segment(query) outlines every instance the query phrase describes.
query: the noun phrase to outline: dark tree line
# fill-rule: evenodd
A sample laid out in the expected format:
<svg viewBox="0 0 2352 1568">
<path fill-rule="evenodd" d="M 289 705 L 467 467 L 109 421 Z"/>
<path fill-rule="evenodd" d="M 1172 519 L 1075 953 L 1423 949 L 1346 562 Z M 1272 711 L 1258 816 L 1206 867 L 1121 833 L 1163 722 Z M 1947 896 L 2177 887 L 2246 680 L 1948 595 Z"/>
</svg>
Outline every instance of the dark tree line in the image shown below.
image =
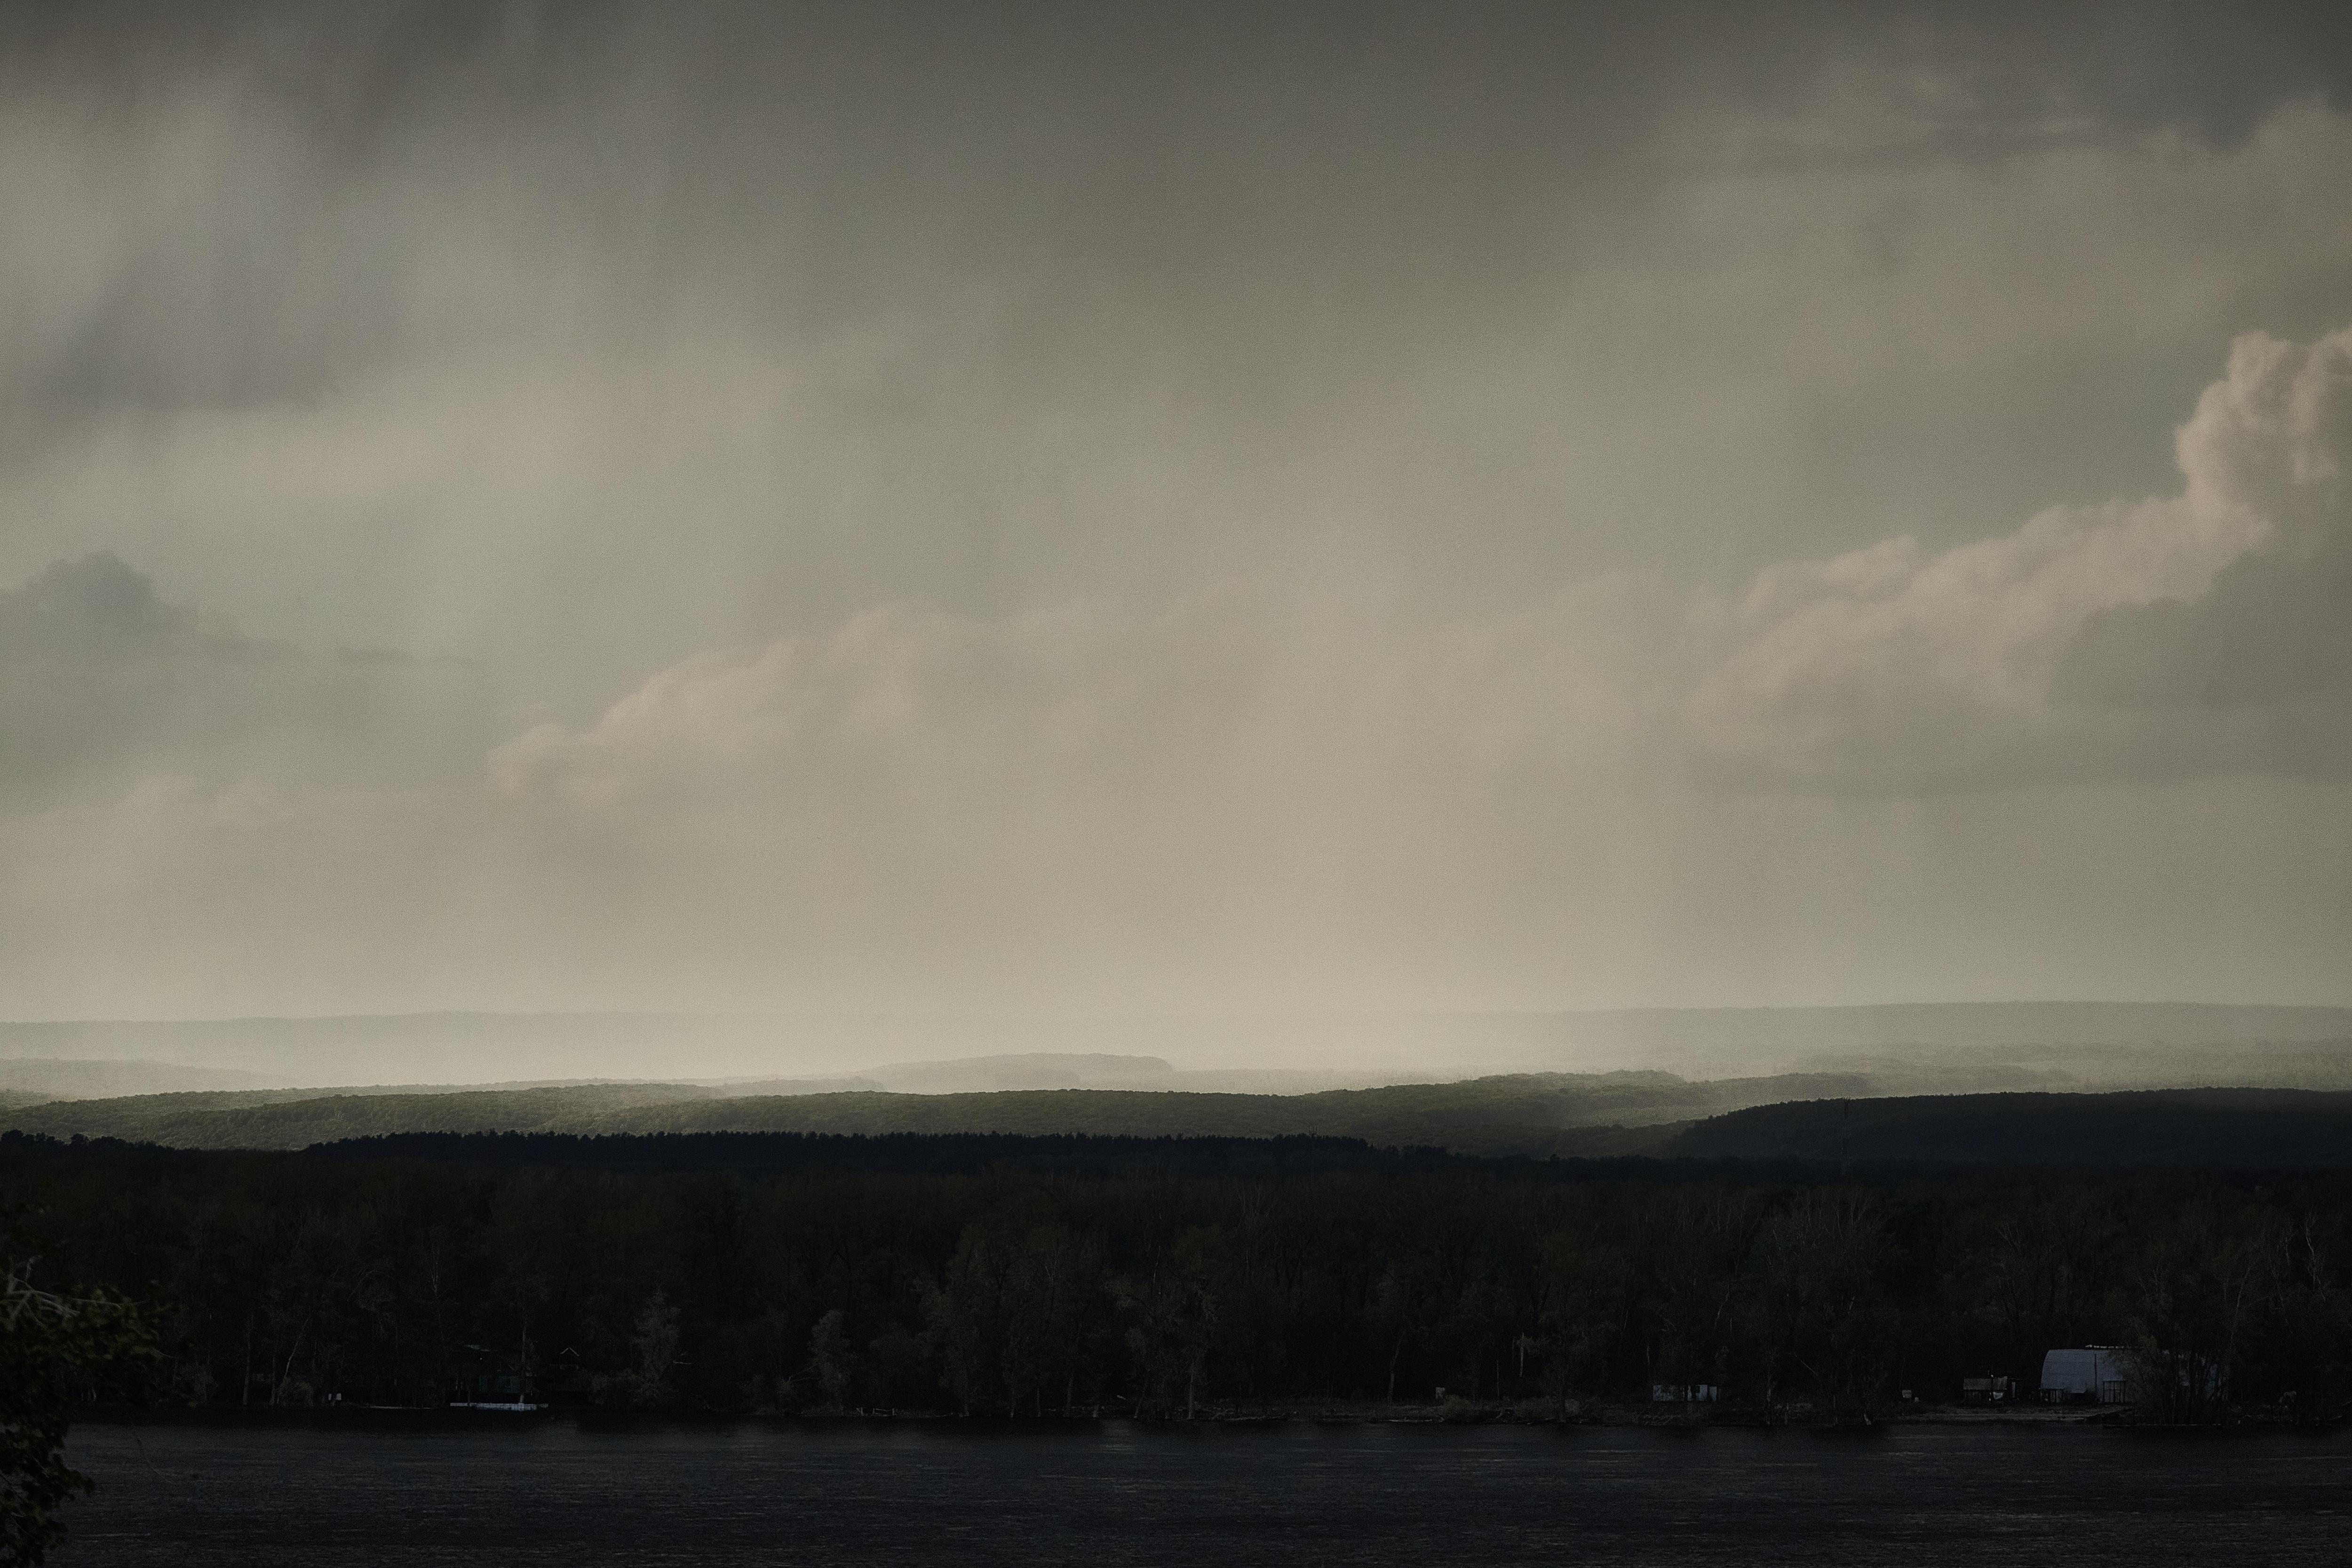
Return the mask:
<svg viewBox="0 0 2352 1568">
<path fill-rule="evenodd" d="M 1091 1140 L 414 1139 L 299 1153 L 201 1153 L 0 1138 L 0 1199 L 37 1203 L 57 1245 L 44 1269 L 153 1300 L 179 1396 L 204 1404 L 410 1404 L 546 1397 L 684 1409 L 933 1410 L 1027 1416 L 1098 1408 L 1171 1415 L 1327 1401 L 1504 1401 L 1541 1411 L 1710 1384 L 1727 1401 L 1843 1416 L 1882 1408 L 1903 1389 L 1947 1400 L 1973 1374 L 2034 1379 L 2050 1347 L 2126 1346 L 2140 1403 L 2168 1420 L 2211 1419 L 2261 1404 L 2308 1421 L 2340 1415 L 2352 1394 L 2352 1178 L 2039 1173 L 1829 1172 L 1687 1163 L 1486 1162 L 1302 1140 L 1289 1148 Z"/>
</svg>

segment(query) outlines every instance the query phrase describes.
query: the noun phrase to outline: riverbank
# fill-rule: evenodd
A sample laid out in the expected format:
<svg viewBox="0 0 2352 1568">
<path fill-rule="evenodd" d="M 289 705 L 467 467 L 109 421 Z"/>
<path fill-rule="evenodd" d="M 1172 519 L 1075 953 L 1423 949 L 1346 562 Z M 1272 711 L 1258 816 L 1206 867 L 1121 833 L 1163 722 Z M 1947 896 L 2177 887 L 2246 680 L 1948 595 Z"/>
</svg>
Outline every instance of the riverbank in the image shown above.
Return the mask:
<svg viewBox="0 0 2352 1568">
<path fill-rule="evenodd" d="M 1551 1427 L 1841 1429 L 1865 1427 L 2156 1427 L 2167 1426 L 2130 1405 L 2026 1405 L 1989 1407 L 1915 1403 L 1842 1415 L 1802 1405 L 1774 1407 L 1731 1403 L 1546 1402 L 1410 1403 L 1313 1402 L 1241 1405 L 1202 1404 L 1192 1411 L 1136 1410 L 1124 1400 L 1014 1416 L 995 1413 L 873 1407 L 736 1411 L 618 1408 L 575 1405 L 452 1405 L 435 1407 L 348 1404 L 301 1406 L 93 1407 L 83 1419 L 107 1425 L 216 1423 L 331 1428 L 340 1424 L 442 1422 L 490 1428 L 551 1420 L 615 1427 L 658 1422 L 778 1424 L 815 1428 L 880 1424 L 969 1426 L 1014 1430 L 1091 1427 L 1118 1422 L 1154 1429 L 1279 1426 Z M 2198 1424 L 2191 1429 L 2206 1431 L 2294 1429 L 2299 1424 L 2277 1406 L 2250 1405 L 2232 1410 L 2225 1421 Z M 2336 1430 L 2347 1423 L 2300 1424 L 2308 1430 Z"/>
</svg>

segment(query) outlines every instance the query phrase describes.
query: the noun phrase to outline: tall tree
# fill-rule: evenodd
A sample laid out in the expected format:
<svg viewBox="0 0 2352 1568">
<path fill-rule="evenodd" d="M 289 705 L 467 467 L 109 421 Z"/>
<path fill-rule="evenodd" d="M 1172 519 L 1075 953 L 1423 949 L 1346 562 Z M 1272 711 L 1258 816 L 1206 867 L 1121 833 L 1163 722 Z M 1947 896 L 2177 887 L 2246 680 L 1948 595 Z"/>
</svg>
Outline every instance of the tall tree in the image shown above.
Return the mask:
<svg viewBox="0 0 2352 1568">
<path fill-rule="evenodd" d="M 157 1385 L 162 1364 L 149 1312 L 138 1303 L 106 1290 L 76 1291 L 43 1289 L 35 1284 L 38 1258 L 13 1218 L 0 1233 L 0 1565 L 40 1563 L 65 1534 L 56 1511 L 68 1498 L 93 1490 L 93 1483 L 64 1462 L 64 1445 L 73 1411 L 95 1385 L 142 1392 Z"/>
</svg>

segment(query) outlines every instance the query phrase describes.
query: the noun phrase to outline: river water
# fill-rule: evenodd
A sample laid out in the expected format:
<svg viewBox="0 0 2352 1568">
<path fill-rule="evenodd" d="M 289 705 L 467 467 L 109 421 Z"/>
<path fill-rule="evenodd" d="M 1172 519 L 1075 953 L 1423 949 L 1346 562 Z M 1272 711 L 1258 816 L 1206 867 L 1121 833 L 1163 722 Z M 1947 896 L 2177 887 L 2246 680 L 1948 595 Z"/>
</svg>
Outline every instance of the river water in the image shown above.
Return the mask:
<svg viewBox="0 0 2352 1568">
<path fill-rule="evenodd" d="M 1892 1564 L 2352 1563 L 2352 1435 L 2153 1433 L 2061 1426 L 1895 1426 L 1855 1432 L 1288 1424 L 1267 1428 L 1141 1426 L 1120 1421 L 1041 1427 L 953 1423 L 625 1425 L 538 1418 L 345 1417 L 337 1420 L 93 1424 L 76 1428 L 70 1456 L 102 1489 L 70 1510 L 62 1568 L 142 1565 L 540 1564 L 1243 1563 Z"/>
</svg>

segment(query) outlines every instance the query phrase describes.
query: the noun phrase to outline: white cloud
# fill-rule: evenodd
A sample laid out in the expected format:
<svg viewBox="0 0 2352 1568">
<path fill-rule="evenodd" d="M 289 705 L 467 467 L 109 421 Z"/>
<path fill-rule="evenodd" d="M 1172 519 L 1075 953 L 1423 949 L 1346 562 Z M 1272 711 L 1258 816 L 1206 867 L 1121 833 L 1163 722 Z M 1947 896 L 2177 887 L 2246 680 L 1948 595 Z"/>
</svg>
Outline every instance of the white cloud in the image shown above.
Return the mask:
<svg viewBox="0 0 2352 1568">
<path fill-rule="evenodd" d="M 2352 330 L 2301 346 L 2251 333 L 2233 345 L 2226 375 L 2206 390 L 2175 443 L 2185 488 L 2177 498 L 2051 509 L 2008 534 L 1935 554 L 1903 538 L 1830 560 L 1769 567 L 1737 596 L 1701 598 L 1691 621 L 1702 652 L 1686 713 L 1700 756 L 1749 778 L 1826 789 L 1937 789 L 2084 775 L 2132 776 L 2144 769 L 2150 742 L 2141 717 L 2058 700 L 2061 676 L 2086 633 L 2106 617 L 2158 605 L 2198 606 L 2224 570 L 2250 559 L 2309 559 L 2352 544 L 2352 502 L 2342 470 L 2352 447 Z M 2262 767 L 2263 757 L 2240 756 L 2234 765 Z M 2231 767 L 2231 759 L 2206 758 L 2203 768 Z"/>
</svg>

